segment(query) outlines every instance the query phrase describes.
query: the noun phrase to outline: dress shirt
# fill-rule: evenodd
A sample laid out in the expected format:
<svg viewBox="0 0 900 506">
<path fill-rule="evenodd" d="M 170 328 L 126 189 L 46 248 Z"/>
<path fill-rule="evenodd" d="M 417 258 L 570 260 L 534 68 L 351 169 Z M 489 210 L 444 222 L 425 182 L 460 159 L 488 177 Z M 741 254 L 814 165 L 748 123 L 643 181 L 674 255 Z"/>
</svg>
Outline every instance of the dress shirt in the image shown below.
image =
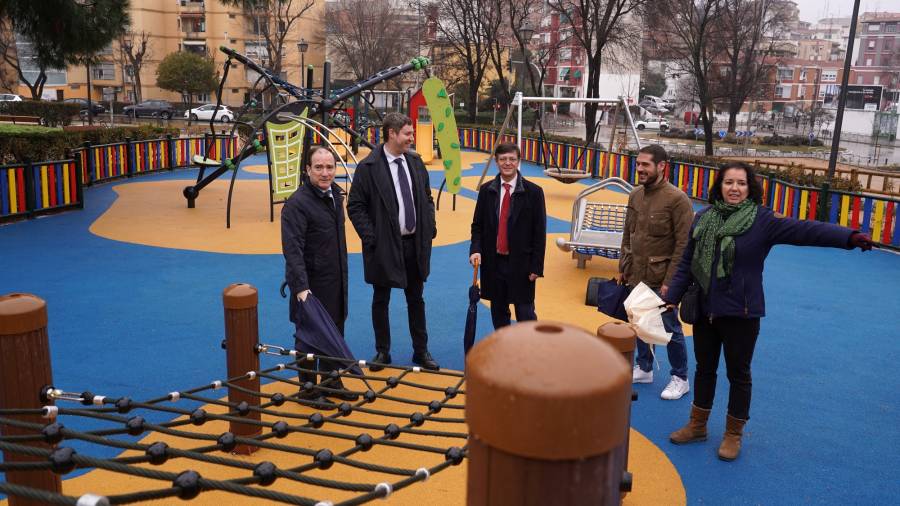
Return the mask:
<svg viewBox="0 0 900 506">
<path fill-rule="evenodd" d="M 504 184 L 510 184 L 510 207 L 512 204 L 511 199 L 517 183 L 518 176 L 517 174 L 508 182 L 503 180 L 501 175 L 500 182 L 500 197 L 498 200 L 497 214 L 499 218 L 499 216 L 502 205 L 503 198 L 505 191 Z"/>
<path fill-rule="evenodd" d="M 411 229 L 407 228 L 405 221 L 405 208 L 400 189 L 400 184 L 397 165 L 394 161 L 400 159 L 404 170 L 406 171 L 407 179 L 409 183 L 410 194 L 414 196 L 411 174 L 406 160 L 404 155 L 395 156 L 386 149 L 383 150 L 386 157 L 390 171 L 395 191 L 396 199 L 398 206 L 398 220 L 400 224 L 401 235 L 409 235 L 415 233 L 415 226 Z M 413 215 L 415 215 L 415 209 L 413 209 Z"/>
</svg>

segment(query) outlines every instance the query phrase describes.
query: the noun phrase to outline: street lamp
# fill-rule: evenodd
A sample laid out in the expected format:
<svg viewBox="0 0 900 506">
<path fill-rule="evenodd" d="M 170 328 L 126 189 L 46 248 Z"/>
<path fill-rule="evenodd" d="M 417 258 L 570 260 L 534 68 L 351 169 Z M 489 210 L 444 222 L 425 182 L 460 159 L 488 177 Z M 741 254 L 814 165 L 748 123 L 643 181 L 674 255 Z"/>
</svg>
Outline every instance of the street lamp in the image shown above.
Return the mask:
<svg viewBox="0 0 900 506">
<path fill-rule="evenodd" d="M 534 35 L 535 31 L 530 22 L 527 19 L 520 30 L 520 33 L 523 39 L 524 44 L 527 45 L 530 41 Z"/>
<path fill-rule="evenodd" d="M 305 79 L 304 75 L 305 69 L 305 54 L 308 49 L 309 45 L 305 39 L 301 38 L 300 42 L 296 43 L 301 56 L 301 60 L 300 77 L 301 87 L 305 89 L 306 87 Z"/>
</svg>

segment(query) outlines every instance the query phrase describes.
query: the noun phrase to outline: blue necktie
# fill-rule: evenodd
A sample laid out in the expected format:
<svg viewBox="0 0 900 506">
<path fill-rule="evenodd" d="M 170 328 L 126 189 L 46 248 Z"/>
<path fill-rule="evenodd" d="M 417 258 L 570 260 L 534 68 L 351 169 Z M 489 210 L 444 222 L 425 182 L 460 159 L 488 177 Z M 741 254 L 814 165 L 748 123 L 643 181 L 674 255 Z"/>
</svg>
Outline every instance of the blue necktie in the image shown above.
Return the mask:
<svg viewBox="0 0 900 506">
<path fill-rule="evenodd" d="M 403 163 L 401 157 L 393 160 L 397 167 L 398 179 L 400 186 L 400 192 L 404 207 L 405 229 L 414 231 L 416 223 L 415 213 L 413 200 L 410 188 L 409 180 L 404 169 Z"/>
</svg>

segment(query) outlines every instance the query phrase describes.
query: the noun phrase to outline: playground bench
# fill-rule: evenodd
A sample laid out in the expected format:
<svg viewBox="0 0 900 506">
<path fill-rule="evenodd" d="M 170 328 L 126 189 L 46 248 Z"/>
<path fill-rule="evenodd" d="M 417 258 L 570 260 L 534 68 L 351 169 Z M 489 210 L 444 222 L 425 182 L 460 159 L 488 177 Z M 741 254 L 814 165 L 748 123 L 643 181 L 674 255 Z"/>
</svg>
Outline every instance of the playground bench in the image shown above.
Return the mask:
<svg viewBox="0 0 900 506">
<path fill-rule="evenodd" d="M 43 122 L 42 118 L 35 116 L 18 115 L 0 114 L 0 123 L 25 124 L 35 125 L 39 125 Z"/>
</svg>

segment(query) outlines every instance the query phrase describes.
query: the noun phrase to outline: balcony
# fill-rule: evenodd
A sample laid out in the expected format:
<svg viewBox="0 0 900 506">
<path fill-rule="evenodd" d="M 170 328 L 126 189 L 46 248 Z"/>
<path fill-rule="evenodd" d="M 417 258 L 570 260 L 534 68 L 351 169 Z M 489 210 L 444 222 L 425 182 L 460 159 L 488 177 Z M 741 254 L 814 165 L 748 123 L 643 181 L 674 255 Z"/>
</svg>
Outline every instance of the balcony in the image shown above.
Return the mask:
<svg viewBox="0 0 900 506">
<path fill-rule="evenodd" d="M 180 3 L 181 8 L 180 11 L 182 14 L 189 13 L 187 14 L 194 13 L 201 14 L 205 12 L 205 1 L 197 1 L 181 0 Z"/>
</svg>

